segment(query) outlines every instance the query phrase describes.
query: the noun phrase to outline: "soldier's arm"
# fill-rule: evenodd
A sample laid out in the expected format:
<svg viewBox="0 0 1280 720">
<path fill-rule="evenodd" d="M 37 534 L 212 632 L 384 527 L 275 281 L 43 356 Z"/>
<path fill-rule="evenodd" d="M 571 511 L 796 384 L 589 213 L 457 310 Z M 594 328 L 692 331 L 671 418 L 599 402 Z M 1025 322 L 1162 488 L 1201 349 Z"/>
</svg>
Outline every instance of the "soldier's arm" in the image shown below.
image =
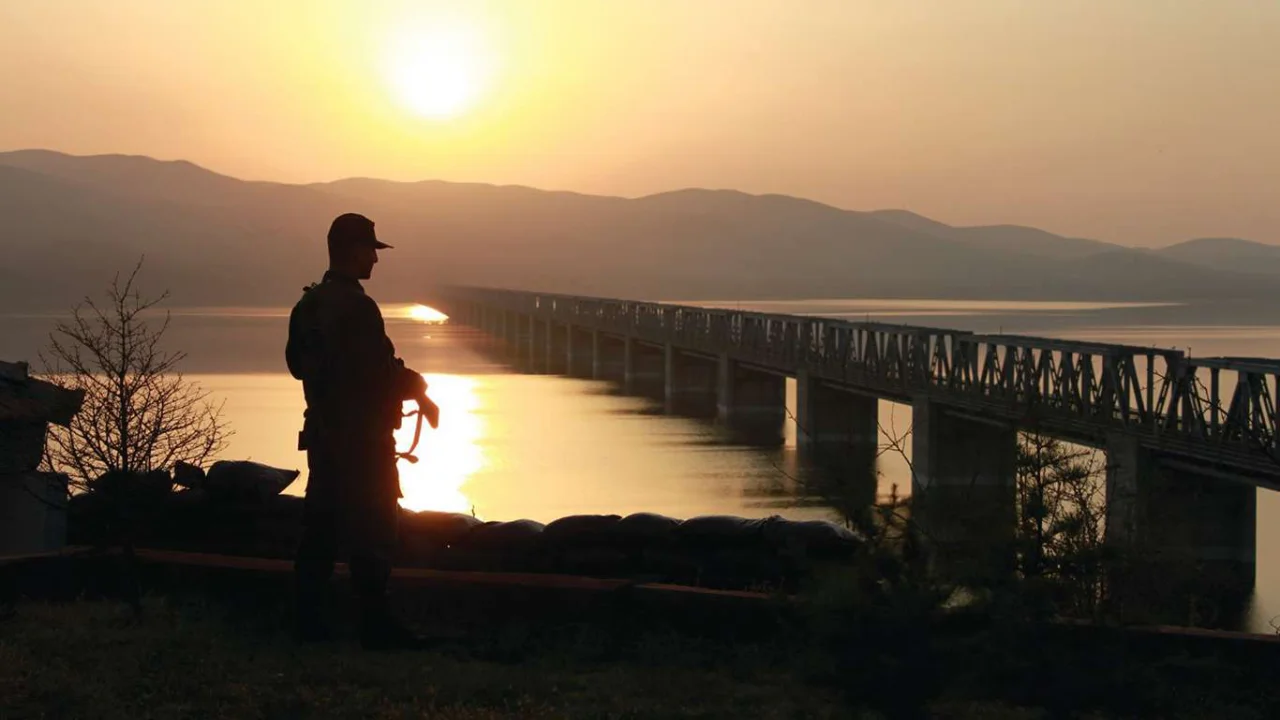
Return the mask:
<svg viewBox="0 0 1280 720">
<path fill-rule="evenodd" d="M 375 302 L 366 296 L 359 296 L 352 308 L 342 335 L 352 365 L 348 377 L 361 384 L 366 383 L 384 388 L 400 401 L 414 399 L 425 394 L 426 384 L 421 375 L 406 367 L 403 361 L 396 356 L 394 345 L 386 334 L 384 321 Z"/>
<path fill-rule="evenodd" d="M 318 370 L 315 366 L 316 347 L 319 342 L 314 325 L 312 304 L 306 296 L 291 310 L 285 353 L 286 363 L 291 375 L 297 380 L 314 379 L 318 376 Z"/>
</svg>

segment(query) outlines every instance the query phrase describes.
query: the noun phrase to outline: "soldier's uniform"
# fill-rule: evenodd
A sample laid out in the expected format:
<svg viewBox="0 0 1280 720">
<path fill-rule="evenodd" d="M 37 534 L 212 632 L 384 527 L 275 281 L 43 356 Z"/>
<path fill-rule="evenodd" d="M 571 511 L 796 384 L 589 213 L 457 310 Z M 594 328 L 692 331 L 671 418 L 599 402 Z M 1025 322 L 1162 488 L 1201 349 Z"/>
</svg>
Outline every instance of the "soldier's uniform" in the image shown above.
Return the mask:
<svg viewBox="0 0 1280 720">
<path fill-rule="evenodd" d="M 400 491 L 393 432 L 400 425 L 402 402 L 425 395 L 426 382 L 397 358 L 376 303 L 366 295 L 358 280 L 328 271 L 321 282 L 309 287 L 291 312 L 285 358 L 292 376 L 302 381 L 307 408 L 299 445 L 306 449 L 309 471 L 305 502 L 305 527 L 295 563 L 299 597 L 298 608 L 304 622 L 319 622 L 318 609 L 340 548 L 349 550 L 352 582 L 360 600 L 366 624 L 387 619 L 386 590 L 396 538 Z"/>
</svg>

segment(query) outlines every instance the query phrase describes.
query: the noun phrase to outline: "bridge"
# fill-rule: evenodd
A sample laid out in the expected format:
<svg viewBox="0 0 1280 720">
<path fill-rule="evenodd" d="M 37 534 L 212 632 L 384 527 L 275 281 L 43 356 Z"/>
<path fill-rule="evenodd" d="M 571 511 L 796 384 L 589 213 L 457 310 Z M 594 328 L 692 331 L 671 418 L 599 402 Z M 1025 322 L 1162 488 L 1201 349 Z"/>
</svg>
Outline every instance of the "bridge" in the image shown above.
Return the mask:
<svg viewBox="0 0 1280 720">
<path fill-rule="evenodd" d="M 661 396 L 669 412 L 713 416 L 757 436 L 781 438 L 787 378 L 795 380 L 797 440 L 803 449 L 855 463 L 874 462 L 879 441 L 878 410 L 880 400 L 912 407 L 912 491 L 923 517 L 927 506 L 947 507 L 930 521 L 938 537 L 1012 528 L 1017 432 L 1033 432 L 1105 450 L 1107 458 L 1107 541 L 1178 550 L 1199 562 L 1223 566 L 1253 584 L 1256 487 L 1280 490 L 1280 459 L 1274 391 L 1280 381 L 1280 360 L 1249 358 L 1193 358 L 1178 350 L 1011 335 L 977 334 L 959 330 L 618 299 L 583 297 L 487 288 L 444 288 L 431 300 L 454 321 L 476 329 L 490 347 L 529 371 L 618 380 L 627 390 Z M 974 517 L 961 528 L 953 519 L 962 514 Z"/>
</svg>

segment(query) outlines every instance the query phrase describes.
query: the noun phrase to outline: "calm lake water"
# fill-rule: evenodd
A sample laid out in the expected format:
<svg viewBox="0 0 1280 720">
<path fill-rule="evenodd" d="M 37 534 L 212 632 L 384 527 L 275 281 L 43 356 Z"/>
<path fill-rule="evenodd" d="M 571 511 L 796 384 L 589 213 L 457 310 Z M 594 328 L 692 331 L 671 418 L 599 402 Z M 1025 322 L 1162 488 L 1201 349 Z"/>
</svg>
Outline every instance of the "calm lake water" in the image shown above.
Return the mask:
<svg viewBox="0 0 1280 720">
<path fill-rule="evenodd" d="M 415 321 L 404 306 L 385 307 L 389 331 L 406 363 L 425 374 L 442 412 L 439 430 L 424 429 L 417 465 L 401 462 L 403 504 L 409 508 L 471 512 L 484 519 L 529 518 L 545 522 L 567 514 L 651 511 L 682 518 L 703 514 L 836 519 L 821 498 L 804 490 L 809 472 L 797 458 L 794 425 L 788 422 L 782 448 L 738 446 L 713 422 L 666 416 L 650 400 L 620 395 L 610 383 L 514 373 L 472 349 L 464 329 Z M 1275 308 L 1252 305 L 1158 305 L 862 299 L 758 302 L 731 300 L 703 304 L 766 311 L 827 316 L 1179 348 L 1198 356 L 1280 357 L 1280 318 Z M 169 346 L 187 352 L 186 372 L 221 402 L 234 435 L 224 456 L 302 470 L 302 476 L 287 492 L 301 494 L 306 482 L 305 456 L 293 447 L 303 408 L 300 385 L 286 374 L 282 358 L 288 310 L 214 308 L 174 311 Z M 1271 633 L 1270 621 L 1280 615 L 1280 528 L 1280 493 L 1259 490 L 1257 589 L 1250 629 Z M 0 316 L 0 359 L 33 361 L 57 318 L 51 315 Z M 878 463 L 877 493 L 910 493 L 906 458 L 887 452 Z M 881 425 L 901 433 L 911 426 L 910 407 L 881 402 Z M 399 446 L 406 449 L 413 433 L 410 422 L 399 432 Z"/>
</svg>

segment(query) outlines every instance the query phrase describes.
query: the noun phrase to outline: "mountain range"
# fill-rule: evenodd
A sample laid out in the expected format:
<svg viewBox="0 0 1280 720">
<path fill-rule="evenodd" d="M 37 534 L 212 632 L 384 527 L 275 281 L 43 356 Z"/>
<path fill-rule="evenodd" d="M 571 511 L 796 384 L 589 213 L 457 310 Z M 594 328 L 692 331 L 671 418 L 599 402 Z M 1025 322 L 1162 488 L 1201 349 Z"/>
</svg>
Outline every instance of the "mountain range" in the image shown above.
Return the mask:
<svg viewBox="0 0 1280 720">
<path fill-rule="evenodd" d="M 1010 225 L 955 227 L 904 210 L 852 211 L 784 195 L 754 195 L 728 190 L 687 189 L 636 198 L 607 197 L 518 187 L 436 181 L 398 182 L 360 178 L 311 185 L 242 181 L 184 162 L 123 155 L 73 156 L 42 149 L 0 153 L 0 302 L 11 311 L 62 309 L 103 289 L 116 272 L 126 272 L 144 255 L 143 290 L 170 290 L 170 304 L 180 306 L 279 306 L 292 304 L 305 284 L 319 277 L 326 264 L 324 238 L 330 219 L 343 212 L 362 212 L 376 221 L 380 237 L 397 247 L 383 253 L 369 292 L 382 301 L 414 301 L 439 284 L 474 284 L 589 295 L 680 300 L 852 297 L 1131 301 L 1177 301 L 1274 298 L 1280 279 L 1280 247 L 1242 239 L 1205 237 L 1157 249 L 1140 249 Z"/>
</svg>

